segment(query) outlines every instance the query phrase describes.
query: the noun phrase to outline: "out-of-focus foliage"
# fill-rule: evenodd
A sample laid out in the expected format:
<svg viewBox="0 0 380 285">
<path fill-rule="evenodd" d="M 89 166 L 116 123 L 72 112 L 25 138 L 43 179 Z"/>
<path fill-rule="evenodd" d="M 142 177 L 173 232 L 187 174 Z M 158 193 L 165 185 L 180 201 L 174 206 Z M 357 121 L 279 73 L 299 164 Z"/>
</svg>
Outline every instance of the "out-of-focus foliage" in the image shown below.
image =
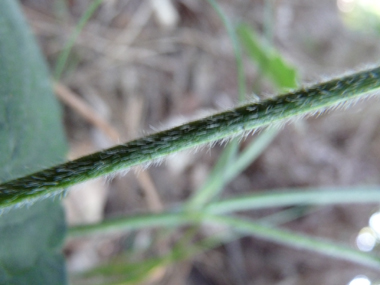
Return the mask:
<svg viewBox="0 0 380 285">
<path fill-rule="evenodd" d="M 0 4 L 0 163 L 0 182 L 7 181 L 51 165 L 63 161 L 66 151 L 66 146 L 63 129 L 61 124 L 59 107 L 53 95 L 47 70 L 36 44 L 15 0 L 2 0 Z M 59 202 L 48 199 L 26 207 L 12 209 L 0 216 L 0 284 L 66 284 L 65 262 L 61 250 L 66 228 L 63 211 Z"/>
</svg>

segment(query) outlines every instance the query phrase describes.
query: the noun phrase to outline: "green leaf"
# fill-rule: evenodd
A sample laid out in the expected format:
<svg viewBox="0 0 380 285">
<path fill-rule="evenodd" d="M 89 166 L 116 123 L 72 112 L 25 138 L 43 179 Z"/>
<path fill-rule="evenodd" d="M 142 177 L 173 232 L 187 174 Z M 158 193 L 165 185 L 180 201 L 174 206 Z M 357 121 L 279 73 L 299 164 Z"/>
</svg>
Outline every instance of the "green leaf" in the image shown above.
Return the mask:
<svg viewBox="0 0 380 285">
<path fill-rule="evenodd" d="M 18 6 L 17 1 L 11 0 L 1 0 L 0 5 L 0 176 L 0 181 L 7 181 L 58 163 L 63 161 L 66 151 L 66 144 L 63 130 L 60 120 L 60 108 L 53 95 L 48 74 L 43 60 Z M 63 211 L 58 201 L 48 199 L 33 204 L 28 207 L 9 209 L 0 216 L 0 284 L 66 284 L 64 258 L 60 250 L 66 230 Z"/>
<path fill-rule="evenodd" d="M 60 251 L 61 246 L 65 231 L 66 231 L 63 213 L 59 204 L 50 200 L 44 200 L 44 201 L 36 203 L 30 207 L 25 207 L 11 211 L 0 217 L 0 284 L 65 284 L 66 282 L 64 259 Z"/>
<path fill-rule="evenodd" d="M 293 89 L 297 87 L 297 73 L 294 67 L 287 63 L 277 51 L 263 43 L 253 29 L 247 25 L 242 24 L 236 29 L 239 35 L 242 43 L 251 59 L 258 63 L 258 66 L 262 74 L 266 76 L 273 81 L 276 86 L 281 89 Z"/>
</svg>

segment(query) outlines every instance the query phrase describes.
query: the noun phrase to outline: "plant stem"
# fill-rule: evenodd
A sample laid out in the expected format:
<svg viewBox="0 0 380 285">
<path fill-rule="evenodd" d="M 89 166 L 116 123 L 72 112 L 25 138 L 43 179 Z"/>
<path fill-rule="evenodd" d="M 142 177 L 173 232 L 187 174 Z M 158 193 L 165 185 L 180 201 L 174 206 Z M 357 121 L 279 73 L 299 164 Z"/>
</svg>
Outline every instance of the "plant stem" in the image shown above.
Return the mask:
<svg viewBox="0 0 380 285">
<path fill-rule="evenodd" d="M 223 187 L 226 183 L 223 178 L 224 177 L 228 167 L 235 161 L 238 151 L 239 145 L 239 140 L 233 139 L 223 151 L 215 165 L 211 173 L 203 184 L 192 196 L 187 203 L 189 209 L 201 208 L 213 198 L 222 191 Z M 238 96 L 239 102 L 243 102 L 245 100 L 246 92 L 246 87 L 244 71 L 240 46 L 236 34 L 235 28 L 221 8 L 219 4 L 214 0 L 206 0 L 214 9 L 223 23 L 233 47 L 234 55 L 236 64 L 238 88 Z"/>
<path fill-rule="evenodd" d="M 58 193 L 62 189 L 93 178 L 129 168 L 136 165 L 150 163 L 178 151 L 223 139 L 247 133 L 257 128 L 310 113 L 322 112 L 329 107 L 336 106 L 374 91 L 380 87 L 380 67 L 360 72 L 342 78 L 336 79 L 255 103 L 249 104 L 195 121 L 114 147 L 20 178 L 4 183 L 0 185 L 0 206 L 10 206 L 21 202 L 25 202 Z"/>
</svg>

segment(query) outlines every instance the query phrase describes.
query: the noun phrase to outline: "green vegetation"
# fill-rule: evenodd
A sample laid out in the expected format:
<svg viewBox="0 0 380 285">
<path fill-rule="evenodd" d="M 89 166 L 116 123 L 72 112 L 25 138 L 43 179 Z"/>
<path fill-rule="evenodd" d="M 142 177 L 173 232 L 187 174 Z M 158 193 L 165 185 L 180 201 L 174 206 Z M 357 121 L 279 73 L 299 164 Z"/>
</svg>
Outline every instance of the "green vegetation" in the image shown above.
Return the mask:
<svg viewBox="0 0 380 285">
<path fill-rule="evenodd" d="M 159 214 L 148 213 L 106 221 L 95 225 L 74 227 L 68 230 L 69 237 L 112 232 L 120 232 L 157 227 L 175 230 L 184 225 L 192 226 L 183 239 L 164 256 L 134 264 L 116 261 L 110 266 L 104 266 L 87 273 L 84 277 L 102 276 L 104 284 L 122 284 L 141 281 L 148 272 L 158 267 L 191 257 L 198 253 L 245 235 L 250 235 L 292 247 L 311 251 L 375 268 L 380 268 L 380 257 L 358 251 L 337 242 L 323 240 L 278 228 L 280 224 L 297 217 L 298 213 L 284 211 L 281 219 L 271 218 L 255 221 L 233 214 L 248 210 L 303 205 L 320 205 L 380 202 L 379 187 L 365 187 L 334 189 L 286 189 L 221 200 L 217 199 L 225 185 L 247 168 L 271 142 L 277 133 L 279 124 L 308 115 L 322 112 L 329 108 L 347 104 L 372 94 L 380 88 L 380 67 L 359 72 L 295 91 L 284 91 L 297 88 L 297 71 L 273 48 L 268 48 L 250 26 L 243 24 L 236 27 L 230 23 L 215 1 L 208 0 L 220 16 L 231 38 L 235 53 L 240 100 L 244 101 L 246 90 L 240 48 L 240 42 L 253 62 L 264 77 L 275 85 L 281 95 L 255 103 L 251 103 L 95 153 L 70 162 L 62 163 L 66 149 L 65 141 L 60 123 L 60 112 L 50 87 L 50 80 L 45 66 L 16 3 L 11 0 L 0 2 L 0 87 L 0 136 L 2 140 L 0 147 L 2 166 L 0 170 L 0 206 L 4 212 L 0 218 L 0 284 L 36 284 L 67 284 L 63 255 L 59 252 L 66 232 L 62 210 L 57 200 L 53 201 L 50 196 L 60 195 L 68 187 L 87 180 L 142 164 L 146 165 L 178 151 L 219 141 L 244 136 L 257 129 L 269 126 L 249 145 L 239 153 L 238 139 L 234 139 L 226 148 L 207 180 L 197 192 L 174 211 L 170 208 Z M 102 1 L 93 1 L 58 60 L 55 75 L 58 79 L 63 73 L 72 47 L 81 30 Z M 191 242 L 195 232 L 205 224 L 221 228 L 218 235 L 206 237 L 197 242 Z"/>
</svg>

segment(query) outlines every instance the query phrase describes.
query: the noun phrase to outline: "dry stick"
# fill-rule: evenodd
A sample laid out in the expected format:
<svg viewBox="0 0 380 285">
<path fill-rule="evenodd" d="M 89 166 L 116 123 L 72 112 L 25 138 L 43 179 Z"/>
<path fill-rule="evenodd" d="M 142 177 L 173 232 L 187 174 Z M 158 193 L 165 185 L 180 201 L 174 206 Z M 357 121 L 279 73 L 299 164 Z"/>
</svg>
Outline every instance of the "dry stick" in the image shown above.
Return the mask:
<svg viewBox="0 0 380 285">
<path fill-rule="evenodd" d="M 141 167 L 138 167 L 136 170 L 137 174 L 136 175 L 137 178 L 139 183 L 143 190 L 146 198 L 149 210 L 153 212 L 162 212 L 164 208 L 164 207 L 157 190 L 153 182 L 151 177 L 148 172 Z"/>
<path fill-rule="evenodd" d="M 302 115 L 321 112 L 330 107 L 346 103 L 351 99 L 359 99 L 364 95 L 368 95 L 380 87 L 380 67 L 364 71 L 275 97 L 256 103 L 249 104 L 195 121 L 164 131 L 160 132 L 138 139 L 50 168 L 4 183 L 0 185 L 0 204 L 5 207 L 24 202 L 25 203 L 62 192 L 62 189 L 93 178 L 129 168 L 139 164 L 146 164 L 182 150 L 249 132 L 254 129 Z"/>
<path fill-rule="evenodd" d="M 113 142 L 118 143 L 120 135 L 115 128 L 114 128 L 94 111 L 89 105 L 75 94 L 69 89 L 61 83 L 55 82 L 54 85 L 54 90 L 57 96 L 65 103 L 71 107 L 79 113 L 85 119 L 94 125 L 99 129 L 105 133 Z M 158 212 L 163 210 L 163 204 L 161 201 L 156 188 L 149 174 L 140 167 L 136 169 L 138 174 L 136 176 L 138 181 L 144 192 L 147 202 L 149 209 L 152 211 Z"/>
<path fill-rule="evenodd" d="M 120 137 L 116 129 L 111 126 L 100 116 L 83 100 L 80 98 L 69 89 L 65 86 L 60 83 L 56 82 L 54 84 L 54 89 L 55 93 L 59 99 L 76 111 L 86 120 L 94 125 L 110 138 L 113 141 L 117 143 Z"/>
<path fill-rule="evenodd" d="M 110 57 L 116 59 L 123 57 L 127 53 L 131 45 L 136 39 L 144 28 L 151 17 L 152 9 L 150 3 L 145 3 L 147 2 L 142 1 L 139 7 L 132 18 L 128 25 L 123 31 L 119 33 L 114 41 L 109 43 L 109 44 L 105 50 L 105 53 Z M 119 49 L 115 48 L 115 43 L 119 44 Z"/>
</svg>

